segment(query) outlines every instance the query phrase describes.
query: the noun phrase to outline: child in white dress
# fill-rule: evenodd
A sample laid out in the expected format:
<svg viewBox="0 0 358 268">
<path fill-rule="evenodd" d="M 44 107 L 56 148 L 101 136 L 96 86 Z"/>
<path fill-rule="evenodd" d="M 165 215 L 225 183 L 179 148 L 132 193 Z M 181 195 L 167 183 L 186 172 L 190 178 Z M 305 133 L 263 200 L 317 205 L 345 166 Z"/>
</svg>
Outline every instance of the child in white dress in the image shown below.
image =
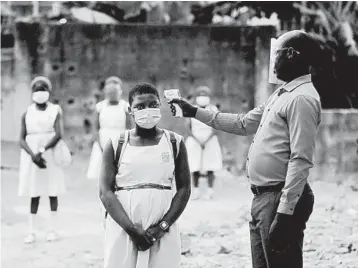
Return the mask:
<svg viewBox="0 0 358 268">
<path fill-rule="evenodd" d="M 121 99 L 122 95 L 122 82 L 120 78 L 113 76 L 106 79 L 104 88 L 105 94 L 105 99 L 96 105 L 97 131 L 91 155 L 87 175 L 87 179 L 94 179 L 98 180 L 101 166 L 102 156 L 102 150 L 107 141 L 118 136 L 131 126 L 131 121 L 128 112 L 129 105 L 125 100 Z"/>
<path fill-rule="evenodd" d="M 152 84 L 140 83 L 131 90 L 129 96 L 130 109 L 135 121 L 135 129 L 126 131 L 123 143 L 117 139 L 109 142 L 105 145 L 100 180 L 100 195 L 102 202 L 109 214 L 106 223 L 104 263 L 104 268 L 116 268 L 120 267 L 131 268 L 179 268 L 181 252 L 180 235 L 176 221 L 185 208 L 190 196 L 190 176 L 185 145 L 182 137 L 175 133 L 160 129 L 156 126 L 160 118 L 160 103 L 158 91 Z M 172 189 L 175 185 L 176 192 Z"/>
<path fill-rule="evenodd" d="M 28 243 L 34 243 L 36 239 L 35 227 L 37 211 L 39 206 L 40 196 L 50 196 L 51 217 L 50 230 L 46 239 L 50 241 L 55 240 L 59 237 L 55 231 L 55 220 L 57 216 L 58 200 L 58 195 L 63 194 L 65 190 L 64 176 L 63 169 L 55 163 L 53 155 L 53 149 L 61 139 L 62 135 L 61 127 L 62 117 L 62 111 L 59 105 L 53 104 L 48 101 L 52 87 L 51 82 L 45 77 L 38 77 L 33 80 L 31 84 L 33 104 L 30 105 L 22 117 L 22 121 L 20 139 L 21 152 L 19 176 L 19 196 L 27 196 L 31 198 L 31 208 L 29 218 L 29 233 L 23 242 Z"/>
<path fill-rule="evenodd" d="M 190 125 L 191 135 L 186 139 L 186 144 L 188 151 L 188 157 L 190 170 L 193 178 L 193 199 L 199 198 L 199 179 L 201 175 L 206 175 L 208 179 L 208 190 L 206 196 L 207 199 L 213 199 L 213 189 L 215 177 L 215 172 L 221 170 L 223 166 L 222 154 L 221 149 L 217 135 L 216 130 L 194 118 L 190 118 Z M 196 89 L 196 104 L 202 108 L 218 111 L 217 106 L 210 104 L 210 88 L 203 86 L 201 86 Z"/>
</svg>

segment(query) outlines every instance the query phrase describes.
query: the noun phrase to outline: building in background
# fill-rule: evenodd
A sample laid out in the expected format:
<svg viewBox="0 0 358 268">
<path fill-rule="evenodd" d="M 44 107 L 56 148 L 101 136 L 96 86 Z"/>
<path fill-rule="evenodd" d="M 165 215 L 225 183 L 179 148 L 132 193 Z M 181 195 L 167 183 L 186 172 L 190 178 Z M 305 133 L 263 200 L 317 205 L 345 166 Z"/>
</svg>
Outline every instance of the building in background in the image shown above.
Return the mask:
<svg viewBox="0 0 358 268">
<path fill-rule="evenodd" d="M 56 10 L 56 5 L 58 5 L 58 1 L 6 1 L 8 2 L 3 2 L 2 1 L 1 6 L 5 3 L 9 6 L 11 10 L 14 14 L 16 18 L 22 18 L 32 16 L 37 16 L 46 14 L 53 11 L 55 8 Z"/>
</svg>

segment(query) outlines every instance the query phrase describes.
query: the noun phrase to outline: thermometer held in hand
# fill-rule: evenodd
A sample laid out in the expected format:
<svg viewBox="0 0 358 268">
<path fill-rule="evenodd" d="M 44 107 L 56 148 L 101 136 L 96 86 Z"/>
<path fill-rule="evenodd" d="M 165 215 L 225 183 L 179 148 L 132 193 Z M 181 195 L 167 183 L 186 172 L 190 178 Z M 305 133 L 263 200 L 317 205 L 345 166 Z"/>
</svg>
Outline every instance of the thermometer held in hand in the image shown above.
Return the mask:
<svg viewBox="0 0 358 268">
<path fill-rule="evenodd" d="M 164 97 L 168 100 L 170 101 L 175 98 L 179 98 L 181 97 L 179 89 L 170 89 L 168 90 L 164 90 Z M 182 110 L 178 104 L 172 104 L 175 108 L 175 117 L 183 117 L 183 113 Z"/>
</svg>

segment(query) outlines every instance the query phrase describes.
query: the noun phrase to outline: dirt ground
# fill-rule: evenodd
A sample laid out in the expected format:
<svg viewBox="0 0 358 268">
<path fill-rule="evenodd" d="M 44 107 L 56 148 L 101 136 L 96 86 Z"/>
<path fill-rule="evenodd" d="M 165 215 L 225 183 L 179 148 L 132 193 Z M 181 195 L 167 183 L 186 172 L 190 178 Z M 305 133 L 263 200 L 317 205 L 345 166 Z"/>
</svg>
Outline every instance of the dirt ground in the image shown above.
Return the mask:
<svg viewBox="0 0 358 268">
<path fill-rule="evenodd" d="M 2 144 L 1 197 L 1 244 L 2 252 L 1 268 L 75 268 L 102 267 L 104 230 L 102 223 L 96 182 L 85 179 L 86 160 L 75 156 L 75 163 L 66 170 L 67 193 L 59 199 L 59 209 L 58 230 L 62 238 L 55 242 L 46 242 L 45 237 L 49 212 L 49 202 L 46 197 L 41 200 L 39 212 L 39 223 L 40 229 L 37 242 L 31 245 L 24 245 L 23 240 L 27 230 L 27 216 L 29 208 L 29 199 L 17 197 L 17 186 L 18 150 L 14 147 Z M 179 221 L 185 242 L 190 241 L 190 251 L 182 256 L 182 268 L 188 268 L 247 268 L 251 267 L 251 262 L 248 223 L 250 219 L 249 210 L 252 196 L 246 177 L 238 177 L 221 171 L 217 178 L 215 198 L 210 201 L 200 200 L 190 201 Z M 353 173 L 337 183 L 327 182 L 335 180 L 317 181 L 311 183 L 316 198 L 314 211 L 307 226 L 304 249 L 304 257 L 305 267 L 328 268 L 333 267 L 358 268 L 358 175 Z M 202 191 L 205 192 L 205 180 L 201 180 Z"/>
</svg>

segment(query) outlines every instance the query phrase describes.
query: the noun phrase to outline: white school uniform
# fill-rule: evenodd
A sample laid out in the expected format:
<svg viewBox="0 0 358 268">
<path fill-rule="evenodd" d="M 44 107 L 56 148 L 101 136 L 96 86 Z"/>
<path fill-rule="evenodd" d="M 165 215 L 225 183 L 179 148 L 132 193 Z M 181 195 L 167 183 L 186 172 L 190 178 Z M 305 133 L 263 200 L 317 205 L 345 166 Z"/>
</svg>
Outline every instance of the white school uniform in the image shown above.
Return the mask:
<svg viewBox="0 0 358 268">
<path fill-rule="evenodd" d="M 155 243 L 150 249 L 144 252 L 138 251 L 128 234 L 109 216 L 106 223 L 105 240 L 104 268 L 117 268 L 121 267 L 130 268 L 179 268 L 180 264 L 181 250 L 181 246 L 180 235 L 177 223 L 173 224 L 163 238 Z M 142 183 L 153 183 L 173 187 L 175 166 L 169 135 L 167 131 L 162 137 L 158 145 L 150 146 L 132 146 L 128 144 L 122 150 L 119 169 L 116 178 L 116 183 L 118 187 L 129 186 Z M 120 190 L 115 193 L 127 214 L 132 222 L 146 230 L 152 225 L 158 223 L 169 209 L 174 195 L 174 190 L 162 190 L 149 188 L 151 189 Z M 176 134 L 178 151 L 182 137 Z M 116 151 L 117 145 L 113 145 Z"/>
<path fill-rule="evenodd" d="M 110 105 L 107 99 L 100 102 L 96 105 L 96 109 L 99 114 L 99 123 L 100 127 L 99 132 L 99 138 L 102 149 L 108 141 L 108 140 L 116 138 L 122 133 L 126 130 L 126 113 L 128 110 L 128 103 L 121 99 L 117 105 Z"/>
<path fill-rule="evenodd" d="M 104 100 L 96 104 L 96 109 L 99 114 L 99 123 L 100 127 L 99 132 L 99 141 L 102 148 L 104 148 L 105 144 L 111 139 L 119 138 L 117 137 L 126 130 L 126 113 L 128 110 L 128 103 L 121 99 L 117 105 L 109 105 L 108 100 Z M 101 167 L 102 156 L 102 152 L 99 147 L 98 144 L 94 144 L 91 154 L 90 159 L 87 175 L 87 179 L 98 179 Z"/>
<path fill-rule="evenodd" d="M 18 192 L 20 196 L 27 196 L 31 197 L 44 196 L 56 196 L 65 193 L 64 173 L 63 168 L 56 164 L 53 157 L 53 149 L 48 149 L 42 156 L 46 161 L 47 169 L 41 169 L 35 164 L 33 162 L 30 155 L 22 148 L 20 158 L 19 183 Z M 26 141 L 31 150 L 36 154 L 40 148 L 45 146 L 55 135 L 55 121 L 59 113 L 62 113 L 60 106 L 49 102 L 45 111 L 37 109 L 35 104 L 30 105 L 27 110 L 25 118 L 26 130 L 27 130 Z"/>
<path fill-rule="evenodd" d="M 220 145 L 217 136 L 213 136 L 205 145 L 204 151 L 201 147 L 197 140 L 196 140 L 191 136 L 186 140 L 186 145 L 188 153 L 188 157 L 189 167 L 191 172 L 197 172 L 218 171 L 222 169 L 223 165 L 222 154 Z M 213 134 L 213 129 L 209 126 L 205 124 L 194 118 L 190 118 L 191 122 L 192 135 L 201 142 L 205 141 Z M 216 111 L 219 110 L 213 105 L 209 105 L 204 109 L 208 109 Z"/>
</svg>

